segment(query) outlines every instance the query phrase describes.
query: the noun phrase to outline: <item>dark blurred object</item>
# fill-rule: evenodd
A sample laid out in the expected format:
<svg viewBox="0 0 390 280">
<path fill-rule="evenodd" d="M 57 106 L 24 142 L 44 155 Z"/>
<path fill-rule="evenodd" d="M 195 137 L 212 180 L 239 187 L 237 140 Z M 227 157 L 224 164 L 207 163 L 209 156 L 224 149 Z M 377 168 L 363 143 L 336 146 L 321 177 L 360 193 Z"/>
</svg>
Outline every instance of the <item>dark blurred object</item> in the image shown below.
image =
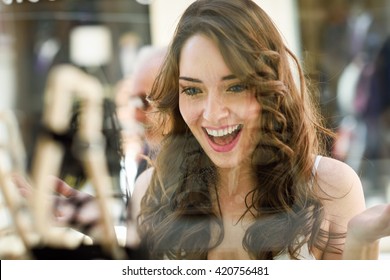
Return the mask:
<svg viewBox="0 0 390 280">
<path fill-rule="evenodd" d="M 81 153 L 80 153 L 76 143 L 76 135 L 78 130 L 78 126 L 80 114 L 80 103 L 76 102 L 73 110 L 74 112 L 71 121 L 70 128 L 66 134 L 62 138 L 63 145 L 65 150 L 65 153 L 60 173 L 60 178 L 61 178 L 74 188 L 79 189 L 83 186 L 87 178 L 83 165 L 82 158 L 80 158 Z M 103 127 L 102 133 L 103 133 L 105 140 L 105 148 L 107 163 L 109 174 L 113 177 L 118 177 L 121 169 L 121 165 L 120 163 L 124 155 L 123 154 L 121 138 L 120 132 L 121 128 L 116 113 L 116 104 L 111 100 L 105 97 L 103 104 L 104 108 Z"/>
<path fill-rule="evenodd" d="M 97 245 L 82 245 L 77 248 L 71 249 L 64 248 L 44 247 L 37 247 L 32 249 L 33 258 L 39 260 L 99 260 L 111 260 L 115 259 L 111 254 L 106 252 L 101 246 Z M 150 259 L 145 249 L 141 248 L 134 249 L 127 247 L 123 247 L 124 255 L 124 259 L 135 260 L 145 260 Z"/>
<path fill-rule="evenodd" d="M 367 146 L 365 156 L 369 159 L 381 159 L 390 157 L 390 137 L 389 133 L 390 125 L 390 37 L 388 37 L 381 48 L 374 62 L 374 66 L 370 88 L 366 100 L 367 100 L 365 109 L 362 114 L 367 124 L 368 131 L 367 136 Z"/>
</svg>

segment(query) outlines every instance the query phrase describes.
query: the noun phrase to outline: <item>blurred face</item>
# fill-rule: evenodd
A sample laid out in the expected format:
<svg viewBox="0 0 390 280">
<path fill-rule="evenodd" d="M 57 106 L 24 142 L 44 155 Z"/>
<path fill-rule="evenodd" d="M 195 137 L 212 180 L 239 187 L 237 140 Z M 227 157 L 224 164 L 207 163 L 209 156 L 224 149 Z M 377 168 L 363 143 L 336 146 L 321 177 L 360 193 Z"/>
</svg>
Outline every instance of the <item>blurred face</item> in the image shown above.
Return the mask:
<svg viewBox="0 0 390 280">
<path fill-rule="evenodd" d="M 135 134 L 143 140 L 146 138 L 149 143 L 154 143 L 156 137 L 150 130 L 151 125 L 154 120 L 153 117 L 152 108 L 145 98 L 151 91 L 154 81 L 157 76 L 160 65 L 161 66 L 163 57 L 162 53 L 157 53 L 153 55 L 139 66 L 131 78 L 123 81 L 117 94 L 118 98 L 117 103 L 126 105 L 123 111 L 118 111 L 118 115 L 120 119 L 129 132 Z"/>
<path fill-rule="evenodd" d="M 150 93 L 154 81 L 157 75 L 158 65 L 151 64 L 144 65 L 144 66 L 134 73 L 130 90 L 129 102 L 131 102 L 135 109 L 135 113 L 134 116 L 136 121 L 146 128 L 147 128 L 149 124 L 148 113 L 151 109 L 149 104 L 146 100 L 146 96 Z"/>
<path fill-rule="evenodd" d="M 243 164 L 249 164 L 251 156 L 258 140 L 260 106 L 255 97 L 254 91 L 232 74 L 231 70 L 227 66 L 217 46 L 207 37 L 200 35 L 195 35 L 189 38 L 183 47 L 180 58 L 179 93 L 179 107 L 184 120 L 210 159 L 220 168 L 233 168 Z"/>
</svg>

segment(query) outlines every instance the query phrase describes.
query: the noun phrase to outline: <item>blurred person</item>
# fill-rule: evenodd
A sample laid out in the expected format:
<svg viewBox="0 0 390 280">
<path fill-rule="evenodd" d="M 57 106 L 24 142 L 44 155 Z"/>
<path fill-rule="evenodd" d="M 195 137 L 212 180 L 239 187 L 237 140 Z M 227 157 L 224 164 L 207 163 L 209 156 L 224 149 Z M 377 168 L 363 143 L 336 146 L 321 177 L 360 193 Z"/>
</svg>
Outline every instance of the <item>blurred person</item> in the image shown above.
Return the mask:
<svg viewBox="0 0 390 280">
<path fill-rule="evenodd" d="M 131 189 L 132 182 L 147 168 L 149 157 L 153 158 L 158 149 L 161 138 L 151 130 L 151 123 L 157 120 L 150 104 L 147 100 L 147 97 L 150 93 L 154 81 L 157 75 L 166 54 L 166 48 L 147 45 L 141 48 L 136 59 L 132 74 L 120 81 L 117 88 L 115 99 L 117 106 L 118 116 L 123 128 L 124 149 L 126 154 L 125 163 L 127 171 L 128 183 Z"/>
<path fill-rule="evenodd" d="M 387 36 L 380 47 L 377 54 L 372 60 L 372 69 L 371 74 L 367 80 L 367 86 L 364 91 L 359 91 L 353 103 L 361 104 L 360 119 L 367 131 L 365 135 L 365 149 L 362 158 L 362 171 L 369 180 L 371 188 L 367 189 L 372 192 L 372 194 L 386 201 L 386 194 L 390 195 L 390 179 L 389 175 L 390 155 L 390 76 L 390 37 Z"/>
</svg>

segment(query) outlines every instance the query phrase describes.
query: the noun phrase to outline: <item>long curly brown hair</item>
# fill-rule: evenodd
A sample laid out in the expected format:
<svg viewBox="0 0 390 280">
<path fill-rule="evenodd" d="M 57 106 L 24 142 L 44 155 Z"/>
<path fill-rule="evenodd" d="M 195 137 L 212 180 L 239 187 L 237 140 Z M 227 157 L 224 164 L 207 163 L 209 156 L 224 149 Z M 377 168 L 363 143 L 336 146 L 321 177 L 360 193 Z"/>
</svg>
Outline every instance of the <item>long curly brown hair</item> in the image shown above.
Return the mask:
<svg viewBox="0 0 390 280">
<path fill-rule="evenodd" d="M 257 100 L 261 106 L 259 141 L 251 160 L 253 173 L 258 185 L 246 198 L 247 210 L 254 218 L 241 243 L 252 259 L 271 259 L 286 253 L 292 258 L 299 258 L 300 248 L 307 243 L 309 247 L 325 248 L 324 240 L 328 240 L 330 234 L 321 229 L 324 218 L 322 201 L 315 192 L 316 182 L 312 172 L 314 155 L 324 153 L 323 143 L 332 135 L 321 123 L 313 95 L 308 90 L 303 72 L 296 57 L 285 45 L 281 36 L 271 19 L 257 4 L 250 0 L 198 0 L 189 6 L 180 19 L 160 74 L 155 82 L 150 98 L 165 121 L 169 122 L 170 131 L 166 135 L 155 163 L 154 175 L 141 204 L 139 232 L 153 258 L 186 259 L 206 259 L 209 250 L 222 242 L 224 233 L 220 212 L 216 211 L 215 190 L 219 179 L 217 169 L 202 149 L 188 128 L 179 111 L 179 62 L 181 50 L 187 39 L 196 34 L 207 36 L 218 46 L 227 65 L 236 77 L 255 89 Z"/>
</svg>

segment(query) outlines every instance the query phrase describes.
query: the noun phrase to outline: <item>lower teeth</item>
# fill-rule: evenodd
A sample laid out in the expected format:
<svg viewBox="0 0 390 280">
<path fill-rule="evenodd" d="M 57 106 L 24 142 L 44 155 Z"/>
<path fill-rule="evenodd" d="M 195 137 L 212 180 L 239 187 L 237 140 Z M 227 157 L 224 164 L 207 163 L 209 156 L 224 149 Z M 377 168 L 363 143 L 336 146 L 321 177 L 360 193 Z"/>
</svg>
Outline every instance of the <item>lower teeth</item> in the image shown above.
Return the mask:
<svg viewBox="0 0 390 280">
<path fill-rule="evenodd" d="M 211 137 L 212 142 L 220 146 L 222 146 L 230 144 L 236 137 L 238 133 L 239 132 L 234 132 L 231 134 L 229 134 L 225 136 L 217 137 Z"/>
</svg>

